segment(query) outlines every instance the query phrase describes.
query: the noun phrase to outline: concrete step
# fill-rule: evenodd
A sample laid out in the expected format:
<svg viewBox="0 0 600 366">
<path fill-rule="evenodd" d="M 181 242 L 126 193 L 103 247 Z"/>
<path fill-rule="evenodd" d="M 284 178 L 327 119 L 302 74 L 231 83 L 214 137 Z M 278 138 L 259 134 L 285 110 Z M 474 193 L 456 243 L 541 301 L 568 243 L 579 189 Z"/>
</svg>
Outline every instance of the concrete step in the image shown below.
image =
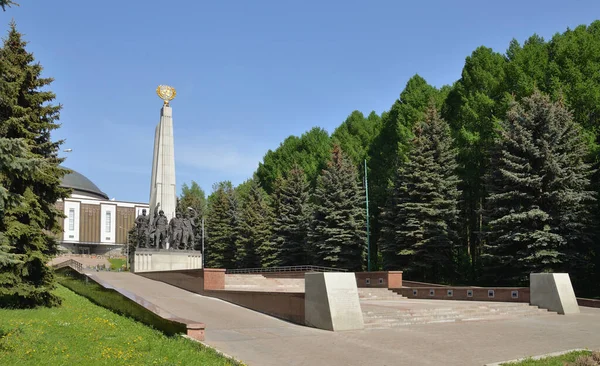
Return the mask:
<svg viewBox="0 0 600 366">
<path fill-rule="evenodd" d="M 363 313 L 363 319 L 367 322 L 371 322 L 386 321 L 391 322 L 399 320 L 424 319 L 427 318 L 435 319 L 440 318 L 476 318 L 494 316 L 498 315 L 517 316 L 538 315 L 549 314 L 549 312 L 541 310 L 528 311 L 496 312 L 479 311 L 465 312 L 448 312 L 426 313 L 407 313 L 385 314 L 378 313 L 367 314 Z"/>
<path fill-rule="evenodd" d="M 447 322 L 468 321 L 483 321 L 488 320 L 511 319 L 521 317 L 530 317 L 557 314 L 555 313 L 526 304 L 512 303 L 496 303 L 492 305 L 476 305 L 471 307 L 461 306 L 453 308 L 438 308 L 422 309 L 400 310 L 369 310 L 363 311 L 363 316 L 365 327 L 370 329 L 387 328 L 403 326 L 414 324 L 423 324 Z"/>
<path fill-rule="evenodd" d="M 552 315 L 548 313 L 546 314 L 539 314 L 515 315 L 490 315 L 479 317 L 468 317 L 462 318 L 458 317 L 454 318 L 435 318 L 431 319 L 427 318 L 418 318 L 406 320 L 393 321 L 365 322 L 365 329 L 383 329 L 408 326 L 412 325 L 457 322 L 486 321 L 494 321 L 512 319 L 527 317 L 547 316 Z"/>
<path fill-rule="evenodd" d="M 386 288 L 358 288 L 359 300 L 395 300 L 404 299 L 407 298 L 390 290 Z"/>
<path fill-rule="evenodd" d="M 478 310 L 468 311 L 452 311 L 408 312 L 385 313 L 369 312 L 363 312 L 363 319 L 408 319 L 418 317 L 474 317 L 481 316 L 504 315 L 516 315 L 539 314 L 548 314 L 548 311 L 537 309 L 539 310 L 502 311 L 487 311 L 483 310 L 477 311 Z"/>
</svg>

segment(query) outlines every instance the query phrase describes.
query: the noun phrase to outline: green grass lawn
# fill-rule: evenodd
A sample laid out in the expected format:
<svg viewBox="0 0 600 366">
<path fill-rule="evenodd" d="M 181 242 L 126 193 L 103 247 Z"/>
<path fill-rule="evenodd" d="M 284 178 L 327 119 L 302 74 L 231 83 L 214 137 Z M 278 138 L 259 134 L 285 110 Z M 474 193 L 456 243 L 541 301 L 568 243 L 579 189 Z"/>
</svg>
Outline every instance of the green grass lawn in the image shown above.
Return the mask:
<svg viewBox="0 0 600 366">
<path fill-rule="evenodd" d="M 116 314 L 93 303 L 60 285 L 54 292 L 63 299 L 63 304 L 56 308 L 42 308 L 30 310 L 10 310 L 0 309 L 0 365 L 97 365 L 235 365 L 231 361 L 219 355 L 212 350 L 180 336 L 167 337 L 162 333 L 133 320 Z"/>
<path fill-rule="evenodd" d="M 575 351 L 562 355 L 553 357 L 549 357 L 537 360 L 530 359 L 518 362 L 511 363 L 507 363 L 501 364 L 508 366 L 563 366 L 566 364 L 568 365 L 569 362 L 574 362 L 578 357 L 583 356 L 591 355 L 591 351 Z"/>
<path fill-rule="evenodd" d="M 116 258 L 109 258 L 108 261 L 110 262 L 111 266 L 111 270 L 117 271 L 119 268 L 125 268 L 126 263 L 126 259 Z"/>
</svg>

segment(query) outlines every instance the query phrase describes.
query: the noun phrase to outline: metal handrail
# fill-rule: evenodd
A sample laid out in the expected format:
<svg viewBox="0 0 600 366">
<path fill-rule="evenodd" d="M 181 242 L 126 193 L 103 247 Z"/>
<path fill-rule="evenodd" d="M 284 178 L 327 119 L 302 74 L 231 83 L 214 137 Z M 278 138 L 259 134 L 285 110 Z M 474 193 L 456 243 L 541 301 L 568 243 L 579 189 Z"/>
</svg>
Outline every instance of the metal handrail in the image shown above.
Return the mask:
<svg viewBox="0 0 600 366">
<path fill-rule="evenodd" d="M 229 274 L 261 273 L 276 272 L 346 272 L 349 270 L 345 269 L 308 265 L 303 265 L 299 266 L 286 266 L 278 267 L 256 268 L 231 269 L 227 269 L 225 273 Z"/>
<path fill-rule="evenodd" d="M 75 260 L 71 259 L 53 265 L 53 267 L 57 269 L 69 266 L 79 272 L 82 272 L 83 268 L 83 264 Z"/>
</svg>

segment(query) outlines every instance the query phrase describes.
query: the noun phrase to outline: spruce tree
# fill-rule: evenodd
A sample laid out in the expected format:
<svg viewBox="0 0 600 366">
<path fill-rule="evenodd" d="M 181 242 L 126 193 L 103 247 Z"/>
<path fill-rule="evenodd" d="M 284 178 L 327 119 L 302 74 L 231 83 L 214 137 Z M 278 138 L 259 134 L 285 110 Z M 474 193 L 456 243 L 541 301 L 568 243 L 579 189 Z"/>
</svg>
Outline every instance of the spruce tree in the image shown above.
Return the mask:
<svg viewBox="0 0 600 366">
<path fill-rule="evenodd" d="M 21 139 L 27 147 L 27 159 L 33 159 L 41 162 L 31 174 L 6 174 L 3 168 L 0 177 L 0 186 L 14 197 L 19 197 L 19 204 L 6 207 L 2 214 L 0 228 L 3 238 L 4 248 L 9 248 L 10 253 L 20 256 L 21 262 L 4 263 L 0 268 L 0 306 L 17 307 L 51 306 L 59 303 L 60 299 L 51 293 L 55 283 L 52 271 L 46 264 L 50 257 L 58 252 L 55 237 L 60 231 L 58 220 L 63 214 L 55 207 L 56 200 L 68 197 L 68 190 L 60 188 L 61 179 L 67 171 L 58 165 L 63 161 L 57 156 L 62 141 L 52 141 L 51 132 L 60 126 L 56 123 L 61 107 L 50 104 L 56 98 L 53 93 L 44 89 L 54 80 L 41 77 L 42 67 L 25 48 L 26 44 L 12 21 L 9 33 L 0 52 L 0 137 L 10 140 Z"/>
<path fill-rule="evenodd" d="M 365 265 L 366 242 L 365 199 L 364 192 L 360 186 L 356 167 L 343 153 L 339 145 L 335 145 L 326 168 L 322 172 L 318 179 L 314 197 L 315 201 L 313 217 L 309 234 L 309 241 L 312 248 L 316 251 L 317 263 L 330 267 L 346 269 L 354 271 L 361 271 Z"/>
<path fill-rule="evenodd" d="M 23 139 L 16 139 L 0 138 L 0 177 L 7 177 L 19 175 L 25 176 L 29 178 L 33 177 L 39 163 L 44 161 L 40 159 L 34 159 L 27 157 L 28 153 L 28 149 Z M 16 254 L 10 240 L 3 232 L 3 219 L 6 209 L 15 207 L 21 204 L 23 197 L 8 190 L 0 184 L 0 269 L 17 264 L 22 263 L 23 255 Z"/>
<path fill-rule="evenodd" d="M 268 248 L 270 244 L 272 220 L 272 211 L 267 200 L 267 196 L 255 175 L 250 181 L 249 189 L 242 205 L 240 217 L 239 232 L 239 237 L 237 241 L 237 248 L 236 259 L 238 267 L 243 268 L 255 268 L 261 266 L 261 258 L 263 253 L 268 256 Z"/>
<path fill-rule="evenodd" d="M 585 160 L 588 150 L 579 127 L 561 101 L 553 102 L 536 90 L 532 96 L 512 105 L 502 126 L 501 136 L 498 140 L 492 158 L 492 169 L 486 178 L 490 194 L 486 202 L 485 221 L 487 228 L 485 251 L 483 256 L 487 281 L 494 284 L 527 284 L 530 272 L 576 271 L 585 267 L 586 262 L 582 255 L 589 252 L 589 242 L 588 235 L 590 207 L 595 200 L 595 194 L 589 189 L 592 170 Z"/>
<path fill-rule="evenodd" d="M 395 176 L 394 186 L 388 199 L 388 204 L 383 213 L 383 227 L 380 245 L 385 270 L 404 270 L 411 278 L 434 281 L 447 280 L 454 278 L 456 256 L 455 241 L 457 237 L 456 228 L 458 211 L 457 207 L 459 193 L 457 189 L 458 179 L 456 175 L 456 151 L 452 147 L 452 140 L 449 126 L 439 115 L 434 105 L 430 105 L 425 114 L 423 122 L 416 124 L 413 130 L 414 136 L 408 155 L 408 160 L 399 167 Z"/>
<path fill-rule="evenodd" d="M 208 215 L 206 222 L 206 266 L 209 268 L 236 268 L 236 256 L 237 204 L 234 190 L 230 181 L 217 183 L 209 199 Z"/>
<path fill-rule="evenodd" d="M 276 181 L 275 187 L 275 210 L 276 218 L 273 227 L 272 247 L 277 248 L 278 254 L 278 265 L 286 266 L 299 265 L 306 265 L 312 263 L 312 254 L 308 247 L 307 240 L 308 232 L 310 221 L 309 184 L 306 179 L 304 172 L 298 165 L 294 165 L 285 178 Z"/>
</svg>

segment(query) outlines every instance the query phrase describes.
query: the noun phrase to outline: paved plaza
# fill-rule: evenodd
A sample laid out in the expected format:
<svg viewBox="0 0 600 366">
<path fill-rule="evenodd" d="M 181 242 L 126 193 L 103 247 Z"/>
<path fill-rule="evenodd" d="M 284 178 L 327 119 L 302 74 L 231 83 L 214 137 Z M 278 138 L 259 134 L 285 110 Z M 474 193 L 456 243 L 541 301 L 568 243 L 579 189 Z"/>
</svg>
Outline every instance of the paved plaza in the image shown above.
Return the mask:
<svg viewBox="0 0 600 366">
<path fill-rule="evenodd" d="M 600 349 L 600 309 L 581 307 L 581 314 L 564 316 L 548 315 L 482 321 L 429 324 L 419 324 L 387 329 L 369 329 L 358 331 L 330 332 L 293 324 L 216 299 L 195 294 L 166 284 L 129 273 L 109 272 L 94 272 L 93 276 L 102 283 L 113 287 L 128 296 L 146 300 L 160 309 L 161 313 L 206 323 L 206 344 L 249 365 L 472 365 L 477 365 L 577 348 Z M 451 302 L 432 300 L 411 301 L 402 299 L 402 306 L 420 307 L 447 306 Z M 455 301 L 457 307 L 463 302 Z"/>
</svg>

